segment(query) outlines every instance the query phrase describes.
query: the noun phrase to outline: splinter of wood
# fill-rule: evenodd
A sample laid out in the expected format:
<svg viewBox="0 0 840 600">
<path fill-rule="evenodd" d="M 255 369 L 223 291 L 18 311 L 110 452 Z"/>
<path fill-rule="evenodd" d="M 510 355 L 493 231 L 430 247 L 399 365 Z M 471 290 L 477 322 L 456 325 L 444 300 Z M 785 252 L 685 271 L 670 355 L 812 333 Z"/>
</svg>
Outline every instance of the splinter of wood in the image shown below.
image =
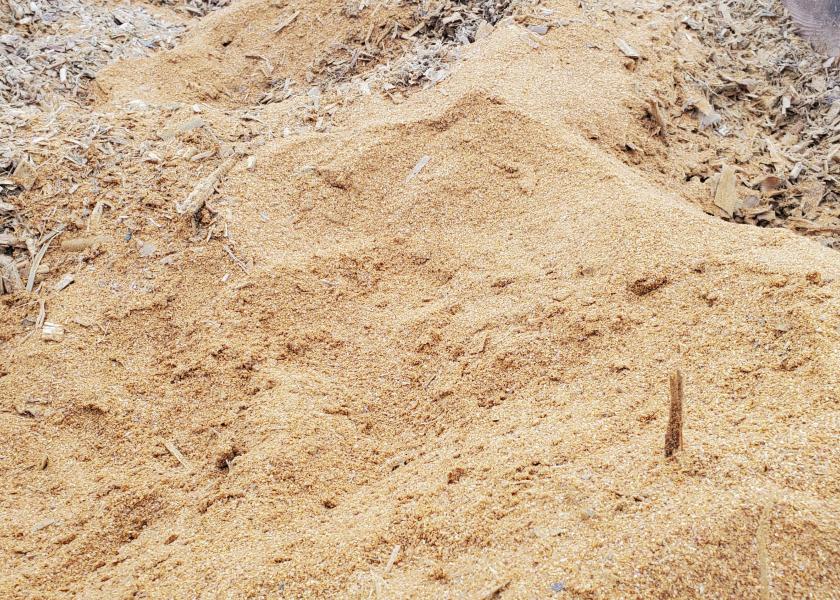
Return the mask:
<svg viewBox="0 0 840 600">
<path fill-rule="evenodd" d="M 236 153 L 227 158 L 211 173 L 197 184 L 187 198 L 175 205 L 176 213 L 180 215 L 194 216 L 199 212 L 213 193 L 216 185 L 230 170 L 238 159 L 239 155 Z"/>
<path fill-rule="evenodd" d="M 683 405 L 684 397 L 683 378 L 681 372 L 677 370 L 670 374 L 670 404 L 669 419 L 665 442 L 665 456 L 670 457 L 683 448 Z"/>
</svg>

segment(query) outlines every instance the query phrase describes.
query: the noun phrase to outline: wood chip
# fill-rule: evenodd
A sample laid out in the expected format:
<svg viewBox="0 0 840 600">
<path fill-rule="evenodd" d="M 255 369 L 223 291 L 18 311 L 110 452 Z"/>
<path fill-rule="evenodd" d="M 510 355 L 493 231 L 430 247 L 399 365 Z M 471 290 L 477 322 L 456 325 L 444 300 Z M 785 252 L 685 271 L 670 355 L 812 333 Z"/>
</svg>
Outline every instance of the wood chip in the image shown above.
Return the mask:
<svg viewBox="0 0 840 600">
<path fill-rule="evenodd" d="M 709 101 L 704 98 L 690 102 L 690 106 L 696 109 L 696 113 L 700 120 L 700 128 L 713 127 L 717 125 L 721 122 L 722 118 L 716 111 Z"/>
<path fill-rule="evenodd" d="M 416 26 L 400 36 L 405 40 L 409 40 L 414 37 L 417 33 L 427 26 L 427 23 L 424 21 L 422 21 L 416 25 Z"/>
<path fill-rule="evenodd" d="M 782 181 L 779 177 L 775 176 L 767 176 L 760 181 L 759 188 L 762 193 L 769 193 L 778 190 L 782 187 Z"/>
<path fill-rule="evenodd" d="M 0 247 L 13 247 L 17 246 L 22 245 L 22 241 L 14 235 L 9 233 L 0 233 Z"/>
<path fill-rule="evenodd" d="M 71 321 L 76 324 L 80 325 L 81 327 L 88 328 L 95 326 L 95 321 L 89 318 L 77 315 L 72 318 Z"/>
<path fill-rule="evenodd" d="M 668 120 L 666 114 L 660 105 L 658 100 L 654 98 L 650 98 L 648 101 L 648 111 L 658 127 L 658 134 L 664 137 L 668 135 Z"/>
<path fill-rule="evenodd" d="M 735 167 L 731 165 L 725 165 L 722 171 L 714 196 L 714 204 L 723 211 L 728 218 L 732 217 L 735 210 L 741 207 L 737 191 L 737 176 Z"/>
<path fill-rule="evenodd" d="M 75 281 L 74 275 L 68 273 L 63 276 L 56 284 L 54 288 L 57 291 L 62 291 L 70 285 Z"/>
<path fill-rule="evenodd" d="M 45 322 L 42 327 L 41 334 L 41 340 L 58 342 L 62 340 L 65 334 L 65 330 L 62 325 L 50 322 Z"/>
<path fill-rule="evenodd" d="M 16 262 L 11 256 L 5 255 L 0 255 L 0 294 L 11 294 L 23 289 L 23 283 L 18 270 Z"/>
<path fill-rule="evenodd" d="M 104 244 L 110 241 L 110 238 L 106 236 L 89 236 L 87 237 L 83 237 L 71 239 L 63 240 L 61 244 L 61 249 L 70 252 L 79 252 L 100 244 Z"/>
<path fill-rule="evenodd" d="M 621 38 L 616 38 L 615 42 L 617 46 L 624 55 L 629 58 L 636 60 L 641 58 L 641 56 L 635 48 L 634 48 L 624 40 Z"/>
<path fill-rule="evenodd" d="M 431 156 L 425 155 L 420 158 L 418 162 L 413 168 L 409 174 L 406 179 L 406 183 L 410 182 L 414 178 L 420 173 L 431 160 Z"/>
<path fill-rule="evenodd" d="M 158 134 L 159 138 L 164 141 L 173 139 L 182 134 L 206 126 L 206 121 L 199 117 L 193 117 L 179 124 L 162 129 Z"/>
<path fill-rule="evenodd" d="M 495 27 L 488 22 L 484 20 L 482 20 L 479 25 L 474 36 L 474 40 L 477 41 L 488 38 L 492 34 L 495 29 Z"/>
<path fill-rule="evenodd" d="M 163 443 L 165 447 L 176 460 L 188 471 L 192 471 L 192 466 L 186 458 L 182 453 L 173 443 L 168 441 L 164 441 Z"/>
<path fill-rule="evenodd" d="M 99 227 L 104 209 L 106 205 L 103 201 L 98 201 L 95 205 L 93 210 L 89 218 L 87 227 L 88 231 L 96 231 Z"/>
<path fill-rule="evenodd" d="M 298 17 L 300 15 L 300 11 L 297 11 L 292 14 L 280 20 L 273 30 L 273 33 L 279 33 L 294 22 Z"/>
<path fill-rule="evenodd" d="M 226 159 L 209 175 L 197 184 L 189 195 L 181 202 L 176 204 L 175 209 L 177 214 L 192 217 L 199 212 L 213 193 L 216 185 L 230 170 L 234 165 L 240 156 L 236 153 Z"/>
<path fill-rule="evenodd" d="M 384 574 L 388 574 L 392 569 L 398 557 L 401 548 L 402 547 L 398 544 L 393 547 L 389 558 L 384 569 Z"/>
<path fill-rule="evenodd" d="M 50 526 L 57 524 L 59 521 L 51 518 L 47 518 L 39 522 L 32 527 L 31 532 L 35 533 Z"/>
<path fill-rule="evenodd" d="M 35 327 L 36 330 L 42 328 L 45 321 L 46 315 L 46 310 L 45 306 L 46 304 L 44 299 L 39 299 L 39 310 L 38 314 L 36 318 Z"/>
<path fill-rule="evenodd" d="M 18 163 L 11 177 L 13 182 L 25 190 L 31 190 L 35 183 L 37 178 L 37 171 L 33 164 L 28 159 L 21 159 Z"/>
</svg>

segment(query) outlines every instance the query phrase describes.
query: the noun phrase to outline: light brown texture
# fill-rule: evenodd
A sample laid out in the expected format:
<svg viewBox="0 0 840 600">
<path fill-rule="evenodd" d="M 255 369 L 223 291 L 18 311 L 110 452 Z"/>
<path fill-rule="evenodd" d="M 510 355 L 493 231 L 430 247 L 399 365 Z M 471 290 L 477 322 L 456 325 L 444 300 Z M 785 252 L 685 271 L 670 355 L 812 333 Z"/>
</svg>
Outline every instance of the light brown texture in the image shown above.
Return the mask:
<svg viewBox="0 0 840 600">
<path fill-rule="evenodd" d="M 66 222 L 62 240 L 107 236 L 108 244 L 50 245 L 31 295 L 2 296 L 0 318 L 0 598 L 278 598 L 749 598 L 830 598 L 840 586 L 840 478 L 837 443 L 840 359 L 840 266 L 836 252 L 788 230 L 736 225 L 710 216 L 686 199 L 713 199 L 709 189 L 682 177 L 703 134 L 686 134 L 670 114 L 668 138 L 652 134 L 646 101 L 680 75 L 671 50 L 652 39 L 661 8 L 562 1 L 524 24 L 553 23 L 543 38 L 508 20 L 432 69 L 415 87 L 376 88 L 313 66 L 321 55 L 351 59 L 336 43 L 382 39 L 396 58 L 412 45 L 388 33 L 417 26 L 410 5 L 370 5 L 351 19 L 342 0 L 279 3 L 244 0 L 195 24 L 178 49 L 101 71 L 97 106 L 123 140 L 91 145 L 85 168 L 66 160 L 38 167 L 39 186 L 15 197 L 33 238 Z M 251 170 L 242 159 L 220 181 L 195 225 L 177 217 L 172 207 L 224 161 L 225 148 L 247 144 L 256 159 Z M 685 449 L 666 460 L 662 447 L 668 414 L 663 381 L 678 368 L 690 384 Z M 164 141 L 156 134 L 197 114 L 208 124 Z M 65 327 L 61 341 L 42 341 L 34 326 L 45 321 Z M 630 60 L 614 43 L 620 36 L 643 57 Z M 282 15 L 301 14 L 277 35 L 270 33 Z M 86 234 L 96 202 L 104 203 L 96 231 Z M 286 75 L 295 79 L 294 94 L 279 102 Z M 75 283 L 58 293 L 52 285 L 69 272 Z"/>
</svg>

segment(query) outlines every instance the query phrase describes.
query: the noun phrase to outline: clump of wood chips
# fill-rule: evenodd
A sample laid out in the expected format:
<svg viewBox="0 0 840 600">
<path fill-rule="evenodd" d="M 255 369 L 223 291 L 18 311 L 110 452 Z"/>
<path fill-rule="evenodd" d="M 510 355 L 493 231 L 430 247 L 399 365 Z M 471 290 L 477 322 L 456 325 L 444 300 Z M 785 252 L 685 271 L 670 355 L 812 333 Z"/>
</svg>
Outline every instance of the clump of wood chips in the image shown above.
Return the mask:
<svg viewBox="0 0 840 600">
<path fill-rule="evenodd" d="M 685 0 L 674 6 L 680 25 L 673 39 L 680 57 L 675 77 L 676 107 L 684 112 L 676 125 L 685 132 L 694 132 L 708 140 L 693 174 L 710 183 L 710 208 L 726 219 L 763 226 L 786 227 L 820 238 L 824 244 L 840 248 L 840 204 L 836 186 L 840 168 L 840 76 L 837 59 L 818 53 L 808 42 L 796 34 L 796 25 L 789 19 L 781 2 L 699 2 Z M 737 169 L 739 184 L 737 190 L 732 177 Z"/>
<path fill-rule="evenodd" d="M 40 198 L 48 208 L 52 198 L 74 192 L 84 180 L 92 183 L 96 193 L 109 178 L 109 170 L 126 158 L 125 146 L 130 134 L 111 117 L 86 108 L 97 73 L 103 66 L 115 60 L 144 56 L 156 50 L 172 48 L 185 29 L 183 24 L 168 22 L 153 14 L 140 4 L 122 4 L 114 8 L 82 0 L 48 0 L 36 2 L 0 0 L 0 253 L 3 257 L 3 281 L 0 292 L 11 293 L 21 290 L 20 275 L 36 275 L 31 268 L 51 227 L 43 221 L 34 224 L 34 198 Z M 53 211 L 55 225 L 67 216 Z"/>
<path fill-rule="evenodd" d="M 361 39 L 349 39 L 335 46 L 312 64 L 311 73 L 319 78 L 322 86 L 330 87 L 351 80 L 358 80 L 366 90 L 381 89 L 390 94 L 412 88 L 433 86 L 447 77 L 454 50 L 458 47 L 475 41 L 505 17 L 512 16 L 525 19 L 533 16 L 531 12 L 538 0 L 468 0 L 431 3 L 413 0 L 407 4 L 413 7 L 407 20 L 404 13 L 389 15 L 375 21 Z M 347 3 L 345 14 L 354 18 L 363 18 L 366 10 L 380 12 L 381 6 L 368 7 L 372 3 L 353 0 Z M 286 99 L 289 95 L 290 82 L 282 82 L 282 93 L 271 92 L 272 98 Z"/>
</svg>

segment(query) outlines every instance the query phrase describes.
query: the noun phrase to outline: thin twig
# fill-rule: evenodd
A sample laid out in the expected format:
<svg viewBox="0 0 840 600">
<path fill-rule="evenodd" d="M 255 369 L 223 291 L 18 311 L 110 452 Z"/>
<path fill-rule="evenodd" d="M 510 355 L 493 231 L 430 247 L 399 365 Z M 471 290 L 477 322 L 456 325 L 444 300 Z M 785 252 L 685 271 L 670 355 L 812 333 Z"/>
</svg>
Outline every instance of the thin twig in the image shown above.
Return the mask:
<svg viewBox="0 0 840 600">
<path fill-rule="evenodd" d="M 230 257 L 236 265 L 240 267 L 245 273 L 249 273 L 248 266 L 240 259 L 239 259 L 227 245 L 223 246 L 225 251 Z"/>
</svg>

